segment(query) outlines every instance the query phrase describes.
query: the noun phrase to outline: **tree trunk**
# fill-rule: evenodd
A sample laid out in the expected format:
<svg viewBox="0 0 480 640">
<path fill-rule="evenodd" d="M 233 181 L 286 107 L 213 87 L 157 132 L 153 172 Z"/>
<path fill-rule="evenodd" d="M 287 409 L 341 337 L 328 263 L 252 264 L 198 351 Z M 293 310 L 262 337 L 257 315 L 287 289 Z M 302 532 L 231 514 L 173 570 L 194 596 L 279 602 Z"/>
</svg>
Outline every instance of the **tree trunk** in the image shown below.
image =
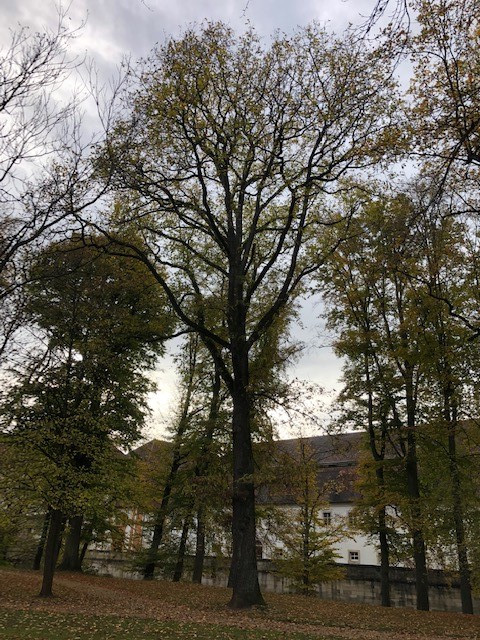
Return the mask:
<svg viewBox="0 0 480 640">
<path fill-rule="evenodd" d="M 208 424 L 199 459 L 195 471 L 195 476 L 197 480 L 201 480 L 207 474 L 210 463 L 210 447 L 212 442 L 215 429 L 217 425 L 221 399 L 220 401 L 221 379 L 217 364 L 215 362 L 215 368 L 210 406 L 208 420 Z M 201 585 L 203 573 L 205 553 L 205 506 L 202 504 L 203 496 L 201 496 L 197 511 L 196 545 L 192 581 Z"/>
<path fill-rule="evenodd" d="M 45 556 L 42 587 L 39 595 L 42 597 L 49 597 L 53 596 L 52 590 L 53 580 L 58 552 L 58 544 L 61 533 L 63 520 L 63 513 L 58 509 L 52 509 L 50 513 L 50 521 L 45 550 Z"/>
<path fill-rule="evenodd" d="M 250 402 L 247 389 L 248 381 L 248 357 L 245 352 L 242 358 L 238 358 L 238 354 L 233 354 L 235 382 L 234 383 L 232 424 L 233 428 L 233 508 L 232 527 L 233 549 L 231 572 L 231 578 L 233 593 L 229 606 L 233 608 L 242 608 L 264 603 L 259 586 L 256 553 L 255 499 L 253 478 L 254 464 L 250 428 Z"/>
<path fill-rule="evenodd" d="M 144 571 L 144 579 L 149 580 L 153 579 L 156 565 L 156 556 L 163 536 L 163 532 L 168 511 L 169 504 L 173 486 L 181 461 L 179 444 L 177 445 L 174 453 L 172 465 L 163 492 L 161 504 L 156 516 L 153 536 L 149 551 L 148 559 Z"/>
<path fill-rule="evenodd" d="M 32 570 L 39 570 L 40 568 L 49 527 L 51 508 L 49 507 L 45 515 L 41 535 L 38 544 L 33 563 Z"/>
<path fill-rule="evenodd" d="M 190 518 L 186 517 L 184 521 L 182 531 L 181 537 L 175 569 L 173 575 L 173 582 L 179 582 L 181 579 L 183 574 L 184 562 L 186 547 L 190 525 Z"/>
<path fill-rule="evenodd" d="M 389 576 L 389 550 L 386 523 L 386 511 L 384 506 L 380 511 L 379 516 L 379 538 L 381 562 L 380 570 L 381 586 L 381 603 L 383 607 L 391 607 L 390 581 Z"/>
<path fill-rule="evenodd" d="M 77 515 L 69 519 L 69 528 L 65 543 L 65 545 L 62 560 L 58 568 L 65 571 L 81 571 L 81 565 L 79 556 L 83 519 L 83 515 Z"/>
<path fill-rule="evenodd" d="M 88 548 L 89 542 L 90 541 L 85 541 L 82 546 L 79 556 L 79 563 L 80 571 L 83 571 L 82 567 L 86 552 Z"/>
<path fill-rule="evenodd" d="M 417 610 L 429 610 L 428 578 L 426 558 L 426 551 L 422 528 L 422 511 L 420 505 L 420 495 L 416 449 L 416 440 L 414 432 L 409 428 L 407 435 L 407 452 L 406 463 L 407 483 L 412 519 L 412 531 L 413 551 L 416 579 L 416 588 Z"/>
<path fill-rule="evenodd" d="M 385 492 L 385 481 L 384 464 L 386 448 L 386 442 L 388 429 L 386 417 L 382 412 L 380 438 L 380 451 L 377 446 L 376 433 L 374 422 L 374 400 L 370 370 L 370 362 L 368 352 L 364 353 L 365 367 L 365 372 L 368 396 L 368 427 L 369 441 L 371 453 L 376 465 L 376 478 L 382 501 L 378 517 L 380 553 L 381 561 L 380 571 L 381 585 L 381 602 L 382 606 L 391 607 L 390 581 L 389 576 L 389 551 L 386 521 L 386 509 L 384 500 Z M 369 340 L 368 345 L 370 350 L 371 345 Z"/>
<path fill-rule="evenodd" d="M 171 495 L 173 487 L 177 474 L 182 462 L 181 448 L 182 438 L 188 426 L 189 412 L 193 390 L 196 367 L 196 361 L 198 345 L 198 336 L 193 336 L 189 356 L 190 356 L 189 373 L 185 397 L 183 401 L 182 412 L 180 417 L 178 429 L 176 435 L 172 462 L 163 493 L 160 507 L 156 515 L 153 536 L 149 551 L 148 558 L 144 571 L 144 580 L 153 580 L 156 563 L 156 558 L 162 538 Z"/>
<path fill-rule="evenodd" d="M 196 545 L 194 563 L 192 581 L 195 583 L 201 584 L 202 580 L 205 554 L 205 533 L 204 510 L 203 506 L 200 506 L 197 513 Z"/>
<path fill-rule="evenodd" d="M 464 520 L 462 493 L 459 473 L 456 452 L 456 437 L 455 432 L 451 430 L 448 437 L 448 443 L 450 472 L 452 491 L 453 519 L 455 527 L 456 541 L 460 580 L 460 589 L 462 608 L 462 612 L 468 614 L 473 614 L 473 607 L 471 581 L 470 568 L 468 560 Z"/>
</svg>

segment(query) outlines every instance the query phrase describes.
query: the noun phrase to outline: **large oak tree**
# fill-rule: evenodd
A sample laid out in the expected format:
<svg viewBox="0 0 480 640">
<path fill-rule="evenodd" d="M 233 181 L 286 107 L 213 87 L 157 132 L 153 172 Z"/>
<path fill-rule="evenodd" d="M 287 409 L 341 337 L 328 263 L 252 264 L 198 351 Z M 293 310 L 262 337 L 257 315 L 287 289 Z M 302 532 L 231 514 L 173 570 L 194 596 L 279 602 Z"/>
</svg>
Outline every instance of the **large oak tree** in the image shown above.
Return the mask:
<svg viewBox="0 0 480 640">
<path fill-rule="evenodd" d="M 120 202 L 114 219 L 117 226 L 132 225 L 142 237 L 143 246 L 125 242 L 113 234 L 107 234 L 122 254 L 122 247 L 146 264 L 164 290 L 181 322 L 198 333 L 212 355 L 233 401 L 233 514 L 232 607 L 242 607 L 263 602 L 258 583 L 255 549 L 254 470 L 251 437 L 252 409 L 250 363 L 255 346 L 291 299 L 301 292 L 302 283 L 324 258 L 313 247 L 313 238 L 339 219 L 328 210 L 328 192 L 337 189 L 344 174 L 352 169 L 364 169 L 379 161 L 390 138 L 394 109 L 394 91 L 386 58 L 351 36 L 334 37 L 315 25 L 289 38 L 280 36 L 265 47 L 251 30 L 238 38 L 224 24 L 209 24 L 155 50 L 126 99 L 127 114 L 119 119 L 115 135 L 109 137 L 99 161 L 99 171 L 114 176 Z"/>
</svg>

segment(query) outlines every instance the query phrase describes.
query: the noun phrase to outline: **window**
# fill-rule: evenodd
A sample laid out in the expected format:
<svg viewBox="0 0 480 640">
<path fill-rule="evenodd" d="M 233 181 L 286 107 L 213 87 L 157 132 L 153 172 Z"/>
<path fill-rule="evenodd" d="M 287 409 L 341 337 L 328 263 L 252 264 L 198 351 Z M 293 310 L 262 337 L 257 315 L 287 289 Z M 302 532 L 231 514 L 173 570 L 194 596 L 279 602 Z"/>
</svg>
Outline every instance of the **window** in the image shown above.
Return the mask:
<svg viewBox="0 0 480 640">
<path fill-rule="evenodd" d="M 348 515 L 348 524 L 351 529 L 353 529 L 357 528 L 357 519 L 354 513 L 350 512 Z"/>
<path fill-rule="evenodd" d="M 329 511 L 324 511 L 323 514 L 323 522 L 324 526 L 330 526 L 331 524 L 331 512 Z"/>
<path fill-rule="evenodd" d="M 360 556 L 359 551 L 349 551 L 348 554 L 348 562 L 354 564 L 359 564 L 360 560 Z"/>
</svg>

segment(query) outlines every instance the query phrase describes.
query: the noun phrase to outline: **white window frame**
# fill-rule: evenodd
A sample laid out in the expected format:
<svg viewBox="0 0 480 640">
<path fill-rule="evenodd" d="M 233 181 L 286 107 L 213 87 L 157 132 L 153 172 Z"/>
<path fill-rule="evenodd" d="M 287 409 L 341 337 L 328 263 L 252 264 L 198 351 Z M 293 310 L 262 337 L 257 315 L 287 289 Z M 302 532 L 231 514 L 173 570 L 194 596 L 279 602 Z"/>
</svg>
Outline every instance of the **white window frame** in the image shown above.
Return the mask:
<svg viewBox="0 0 480 640">
<path fill-rule="evenodd" d="M 348 553 L 348 563 L 351 564 L 360 564 L 360 551 L 358 550 L 349 550 Z M 353 559 L 351 555 L 356 554 L 357 558 L 358 559 Z"/>
</svg>

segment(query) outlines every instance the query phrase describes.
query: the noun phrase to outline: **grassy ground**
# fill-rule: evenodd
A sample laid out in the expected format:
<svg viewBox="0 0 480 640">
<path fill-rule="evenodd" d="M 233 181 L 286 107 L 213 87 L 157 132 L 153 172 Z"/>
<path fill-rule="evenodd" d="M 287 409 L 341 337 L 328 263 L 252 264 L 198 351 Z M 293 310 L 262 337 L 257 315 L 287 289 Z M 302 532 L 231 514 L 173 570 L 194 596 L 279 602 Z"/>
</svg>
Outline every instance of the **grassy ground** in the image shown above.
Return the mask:
<svg viewBox="0 0 480 640">
<path fill-rule="evenodd" d="M 40 587 L 40 577 L 37 573 L 2 570 L 0 574 L 0 638 L 8 640 L 221 640 L 274 640 L 278 639 L 301 640 L 321 639 L 326 640 L 352 639 L 357 640 L 418 640 L 457 639 L 480 640 L 480 617 L 449 613 L 419 612 L 402 609 L 387 609 L 366 605 L 355 605 L 290 595 L 266 594 L 267 607 L 238 612 L 227 609 L 229 590 L 181 583 L 144 582 L 59 573 L 54 584 L 55 598 L 46 600 L 36 597 Z"/>
</svg>

